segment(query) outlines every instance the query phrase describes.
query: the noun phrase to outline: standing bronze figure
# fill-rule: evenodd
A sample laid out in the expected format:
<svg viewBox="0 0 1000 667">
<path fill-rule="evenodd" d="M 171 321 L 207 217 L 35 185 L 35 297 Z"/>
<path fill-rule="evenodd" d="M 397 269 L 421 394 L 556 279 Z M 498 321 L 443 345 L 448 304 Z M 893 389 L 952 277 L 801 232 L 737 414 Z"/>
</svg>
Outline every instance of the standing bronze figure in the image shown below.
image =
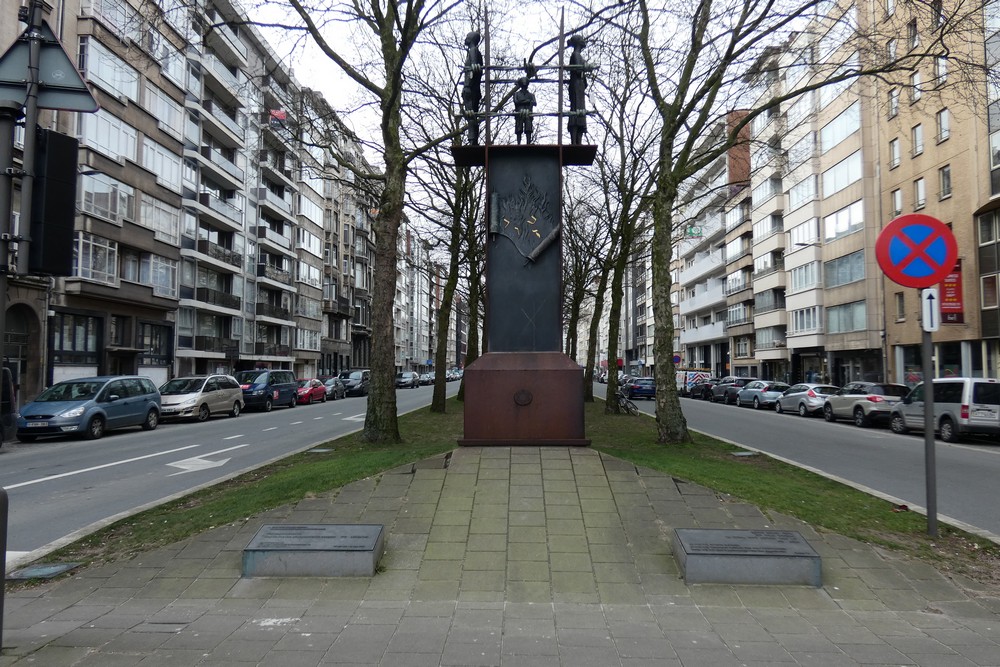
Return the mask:
<svg viewBox="0 0 1000 667">
<path fill-rule="evenodd" d="M 517 88 L 514 93 L 513 98 L 515 110 L 515 131 L 518 144 L 521 144 L 522 134 L 526 137 L 525 143 L 532 144 L 533 122 L 532 113 L 536 103 L 535 95 L 528 89 L 528 80 L 525 76 L 517 79 Z"/>
<path fill-rule="evenodd" d="M 572 36 L 567 43 L 573 50 L 569 60 L 569 100 L 570 112 L 568 122 L 568 127 L 571 143 L 575 145 L 582 144 L 583 136 L 587 133 L 586 120 L 586 62 L 582 54 L 583 49 L 586 45 L 586 39 L 578 34 Z"/>
<path fill-rule="evenodd" d="M 467 52 L 464 70 L 464 82 L 462 90 L 463 114 L 468 123 L 468 131 L 469 143 L 475 145 L 479 144 L 479 122 L 478 115 L 482 97 L 483 58 L 479 46 L 482 37 L 478 31 L 473 31 L 467 34 L 465 41 Z"/>
</svg>

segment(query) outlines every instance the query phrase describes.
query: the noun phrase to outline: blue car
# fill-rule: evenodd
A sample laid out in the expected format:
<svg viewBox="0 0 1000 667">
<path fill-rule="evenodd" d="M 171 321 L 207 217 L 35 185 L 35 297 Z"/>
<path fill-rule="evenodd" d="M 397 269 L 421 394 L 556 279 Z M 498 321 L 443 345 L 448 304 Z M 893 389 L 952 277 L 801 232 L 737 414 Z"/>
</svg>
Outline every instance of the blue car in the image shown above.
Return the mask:
<svg viewBox="0 0 1000 667">
<path fill-rule="evenodd" d="M 161 395 L 149 378 L 137 376 L 100 376 L 81 378 L 60 382 L 45 390 L 32 402 L 22 408 L 17 421 L 17 439 L 22 442 L 34 442 L 39 436 L 80 435 L 87 439 L 100 439 L 107 430 L 140 425 L 143 430 L 154 430 L 159 423 L 161 407 Z"/>
<path fill-rule="evenodd" d="M 633 378 L 623 387 L 623 391 L 629 399 L 644 398 L 651 400 L 655 399 L 656 393 L 656 383 L 654 378 Z"/>
</svg>

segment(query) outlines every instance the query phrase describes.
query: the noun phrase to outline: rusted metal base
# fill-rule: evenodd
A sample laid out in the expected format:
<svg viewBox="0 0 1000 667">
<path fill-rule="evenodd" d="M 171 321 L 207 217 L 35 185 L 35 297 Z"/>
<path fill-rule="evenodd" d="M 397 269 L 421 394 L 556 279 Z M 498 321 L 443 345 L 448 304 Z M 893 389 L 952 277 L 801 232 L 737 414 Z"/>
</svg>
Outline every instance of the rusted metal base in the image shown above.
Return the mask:
<svg viewBox="0 0 1000 667">
<path fill-rule="evenodd" d="M 561 352 L 489 352 L 465 368 L 464 438 L 458 441 L 460 446 L 589 446 L 591 440 L 584 438 L 583 369 Z"/>
</svg>

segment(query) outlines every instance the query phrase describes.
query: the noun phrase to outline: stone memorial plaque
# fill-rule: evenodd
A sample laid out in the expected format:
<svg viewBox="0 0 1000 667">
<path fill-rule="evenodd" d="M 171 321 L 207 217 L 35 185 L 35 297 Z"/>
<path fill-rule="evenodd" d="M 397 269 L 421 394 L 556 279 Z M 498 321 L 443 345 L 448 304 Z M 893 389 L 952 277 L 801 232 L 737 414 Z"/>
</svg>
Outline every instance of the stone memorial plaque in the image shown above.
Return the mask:
<svg viewBox="0 0 1000 667">
<path fill-rule="evenodd" d="M 675 554 L 687 583 L 798 584 L 821 586 L 821 557 L 798 532 L 777 530 L 681 529 L 675 529 Z"/>
<path fill-rule="evenodd" d="M 379 560 L 384 550 L 384 526 L 376 524 L 292 524 L 262 526 L 243 551 L 243 576 L 373 576 Z"/>
</svg>

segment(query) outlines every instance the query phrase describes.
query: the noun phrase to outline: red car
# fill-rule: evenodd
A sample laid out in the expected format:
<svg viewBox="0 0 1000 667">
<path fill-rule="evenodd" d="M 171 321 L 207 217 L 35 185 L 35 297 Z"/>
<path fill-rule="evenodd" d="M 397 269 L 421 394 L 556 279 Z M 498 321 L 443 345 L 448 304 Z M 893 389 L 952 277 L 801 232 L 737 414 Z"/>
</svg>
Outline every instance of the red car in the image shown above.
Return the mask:
<svg viewBox="0 0 1000 667">
<path fill-rule="evenodd" d="M 328 399 L 325 385 L 317 379 L 313 378 L 311 379 L 301 379 L 297 380 L 297 402 L 300 404 L 310 404 L 315 401 L 324 402 Z"/>
</svg>

